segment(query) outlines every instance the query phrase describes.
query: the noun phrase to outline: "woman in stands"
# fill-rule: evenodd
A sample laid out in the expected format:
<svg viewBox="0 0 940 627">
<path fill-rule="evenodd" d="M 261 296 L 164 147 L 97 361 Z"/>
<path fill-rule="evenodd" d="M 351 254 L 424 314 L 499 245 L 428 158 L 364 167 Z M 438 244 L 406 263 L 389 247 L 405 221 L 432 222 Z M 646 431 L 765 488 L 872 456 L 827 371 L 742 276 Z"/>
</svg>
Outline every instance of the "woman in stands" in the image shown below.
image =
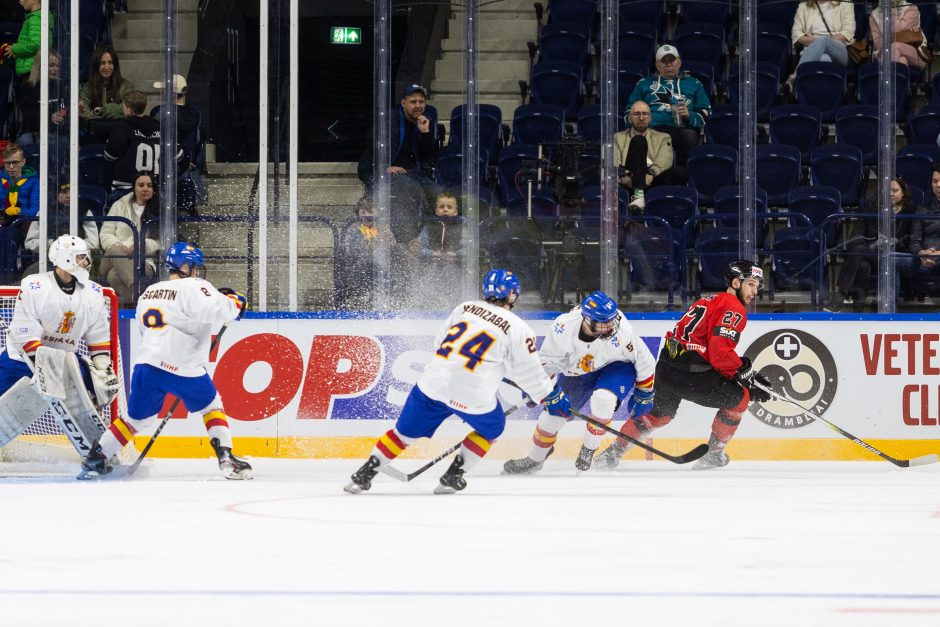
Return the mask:
<svg viewBox="0 0 940 627">
<path fill-rule="evenodd" d="M 100 277 L 117 292 L 121 308 L 133 306 L 135 301 L 134 284 L 136 269 L 134 265 L 133 255 L 136 244 L 134 233 L 124 221 L 108 221 L 103 223 L 100 232 L 101 247 L 105 252 L 100 265 Z M 134 180 L 133 191 L 116 201 L 108 213 L 108 217 L 123 217 L 133 223 L 139 235 L 142 228 L 146 228 L 147 223 L 159 217 L 160 209 L 157 184 L 152 173 L 139 171 Z M 157 240 L 147 237 L 145 241 L 146 247 L 144 253 L 146 257 L 145 270 L 146 277 L 152 277 L 155 273 L 156 267 L 154 259 L 159 251 L 159 244 Z M 153 224 L 149 228 L 158 228 Z"/>
<path fill-rule="evenodd" d="M 27 78 L 16 90 L 16 98 L 19 115 L 19 133 L 16 143 L 22 146 L 32 145 L 38 143 L 40 119 L 40 53 L 37 53 L 31 70 Z M 65 123 L 67 118 L 69 97 L 67 92 L 68 84 L 60 82 L 61 57 L 55 50 L 49 50 L 48 70 L 50 103 L 49 111 L 50 117 L 50 134 L 68 135 L 68 127 Z"/>
<path fill-rule="evenodd" d="M 904 38 L 920 32 L 921 38 L 920 44 L 916 46 L 906 41 L 893 41 L 891 45 L 891 61 L 922 69 L 925 68 L 930 57 L 930 52 L 920 27 L 921 19 L 918 7 L 903 0 L 890 0 L 893 20 L 893 30 L 895 34 L 891 39 L 899 39 L 898 33 L 906 33 L 900 37 Z M 882 7 L 875 8 L 869 18 L 870 31 L 876 56 L 882 45 L 881 21 L 882 17 Z"/>
<path fill-rule="evenodd" d="M 825 1 L 809 0 L 799 3 L 791 32 L 791 41 L 803 48 L 799 64 L 814 61 L 822 61 L 833 62 L 846 67 L 850 63 L 846 46 L 852 42 L 856 29 L 853 2 Z"/>
<path fill-rule="evenodd" d="M 117 53 L 110 45 L 102 45 L 94 51 L 91 61 L 88 81 L 81 86 L 79 97 L 79 110 L 82 120 L 83 129 L 93 136 L 86 143 L 106 143 L 113 123 L 125 117 L 122 104 L 125 94 L 136 89 L 130 82 L 122 77 Z"/>
</svg>

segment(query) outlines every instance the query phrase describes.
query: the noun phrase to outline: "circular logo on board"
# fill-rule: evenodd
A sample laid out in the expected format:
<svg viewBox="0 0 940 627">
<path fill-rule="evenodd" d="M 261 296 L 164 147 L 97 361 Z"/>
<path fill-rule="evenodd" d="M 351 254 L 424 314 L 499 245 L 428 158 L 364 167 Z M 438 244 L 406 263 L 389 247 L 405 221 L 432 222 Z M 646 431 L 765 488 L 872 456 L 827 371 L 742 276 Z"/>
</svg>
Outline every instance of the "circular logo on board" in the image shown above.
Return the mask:
<svg viewBox="0 0 940 627">
<path fill-rule="evenodd" d="M 835 362 L 830 352 L 818 338 L 804 331 L 792 329 L 771 331 L 763 335 L 750 345 L 745 352 L 755 368 L 770 380 L 775 390 L 782 392 L 817 415 L 823 415 L 829 408 L 835 396 L 838 384 L 838 374 Z M 764 403 L 752 402 L 748 410 L 761 421 L 773 427 L 784 429 L 799 428 L 814 421 L 811 417 L 794 405 L 777 399 Z"/>
</svg>

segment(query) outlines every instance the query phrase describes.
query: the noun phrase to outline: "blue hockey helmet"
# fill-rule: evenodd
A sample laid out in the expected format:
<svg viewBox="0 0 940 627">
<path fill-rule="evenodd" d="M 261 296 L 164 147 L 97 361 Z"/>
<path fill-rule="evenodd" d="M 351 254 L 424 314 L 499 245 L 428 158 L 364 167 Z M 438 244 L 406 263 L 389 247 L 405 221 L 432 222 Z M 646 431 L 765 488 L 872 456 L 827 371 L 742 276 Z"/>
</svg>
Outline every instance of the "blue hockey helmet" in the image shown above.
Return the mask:
<svg viewBox="0 0 940 627">
<path fill-rule="evenodd" d="M 513 272 L 502 269 L 492 269 L 486 275 L 483 282 L 483 298 L 488 300 L 491 299 L 509 299 L 512 292 L 515 292 L 517 299 L 521 291 L 521 285 L 517 277 Z"/>
<path fill-rule="evenodd" d="M 177 273 L 185 277 L 193 276 L 200 277 L 205 277 L 205 271 L 204 256 L 201 250 L 194 246 L 185 242 L 177 242 L 168 249 L 166 254 L 165 263 L 169 270 Z"/>
<path fill-rule="evenodd" d="M 619 312 L 617 302 L 602 291 L 596 291 L 583 299 L 581 306 L 581 312 L 591 331 L 596 337 L 605 338 L 613 336 L 619 330 Z"/>
</svg>

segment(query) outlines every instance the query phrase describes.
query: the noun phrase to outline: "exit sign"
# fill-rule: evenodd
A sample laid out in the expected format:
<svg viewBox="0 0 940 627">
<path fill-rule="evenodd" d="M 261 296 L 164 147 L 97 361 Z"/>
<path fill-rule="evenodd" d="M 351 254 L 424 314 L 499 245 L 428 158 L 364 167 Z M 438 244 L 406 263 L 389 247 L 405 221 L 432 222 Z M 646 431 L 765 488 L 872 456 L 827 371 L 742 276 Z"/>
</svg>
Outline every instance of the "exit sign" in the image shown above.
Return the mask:
<svg viewBox="0 0 940 627">
<path fill-rule="evenodd" d="M 347 27 L 331 27 L 331 44 L 361 44 L 361 28 Z"/>
</svg>

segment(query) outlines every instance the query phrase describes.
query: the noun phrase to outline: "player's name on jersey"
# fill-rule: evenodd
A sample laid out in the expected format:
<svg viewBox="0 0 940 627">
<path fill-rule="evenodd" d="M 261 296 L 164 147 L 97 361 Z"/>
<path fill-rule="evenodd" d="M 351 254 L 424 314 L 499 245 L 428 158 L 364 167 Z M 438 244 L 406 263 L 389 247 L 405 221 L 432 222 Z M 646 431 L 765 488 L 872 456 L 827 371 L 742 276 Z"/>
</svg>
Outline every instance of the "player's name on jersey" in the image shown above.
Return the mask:
<svg viewBox="0 0 940 627">
<path fill-rule="evenodd" d="M 175 300 L 177 296 L 177 291 L 173 289 L 160 288 L 162 289 L 149 289 L 140 297 L 144 299 L 152 299 Z"/>
<path fill-rule="evenodd" d="M 504 333 L 508 335 L 510 327 L 510 323 L 497 314 L 479 305 L 468 304 L 464 306 L 464 311 L 480 317 L 485 321 L 489 322 L 501 329 Z"/>
</svg>

